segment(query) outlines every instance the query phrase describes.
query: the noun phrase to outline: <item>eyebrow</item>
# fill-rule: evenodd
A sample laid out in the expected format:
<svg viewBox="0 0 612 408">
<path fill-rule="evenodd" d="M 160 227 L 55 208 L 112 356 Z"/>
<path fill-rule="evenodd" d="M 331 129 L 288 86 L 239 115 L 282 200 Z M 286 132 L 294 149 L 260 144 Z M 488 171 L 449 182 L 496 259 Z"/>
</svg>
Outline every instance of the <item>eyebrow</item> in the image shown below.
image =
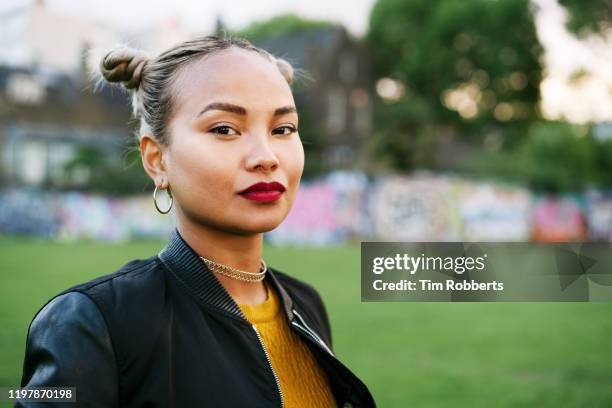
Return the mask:
<svg viewBox="0 0 612 408">
<path fill-rule="evenodd" d="M 196 118 L 201 116 L 206 112 L 212 110 L 219 110 L 237 114 L 240 115 L 247 115 L 247 110 L 240 106 L 228 103 L 220 102 L 214 102 L 209 104 L 202 110 L 197 114 Z M 284 115 L 289 113 L 298 112 L 294 106 L 284 106 L 275 110 L 273 116 L 279 116 Z"/>
</svg>

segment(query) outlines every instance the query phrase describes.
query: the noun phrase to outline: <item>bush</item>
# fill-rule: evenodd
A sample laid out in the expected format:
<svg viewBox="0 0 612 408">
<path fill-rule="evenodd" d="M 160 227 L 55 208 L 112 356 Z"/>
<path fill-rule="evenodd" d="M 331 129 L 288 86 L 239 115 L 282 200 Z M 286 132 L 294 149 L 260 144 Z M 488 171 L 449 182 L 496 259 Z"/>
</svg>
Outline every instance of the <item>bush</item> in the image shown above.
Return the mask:
<svg viewBox="0 0 612 408">
<path fill-rule="evenodd" d="M 512 148 L 493 153 L 485 153 L 468 169 L 477 174 L 492 176 L 525 184 L 535 191 L 547 193 L 576 192 L 595 184 L 603 187 L 612 186 L 612 141 L 604 143 L 596 141 L 590 134 L 579 127 L 561 122 L 538 121 L 530 126 L 524 139 Z"/>
<path fill-rule="evenodd" d="M 537 122 L 529 128 L 525 142 L 518 147 L 516 164 L 518 173 L 533 189 L 548 192 L 574 191 L 582 189 L 596 180 L 597 168 L 595 164 L 596 158 L 596 148 L 595 143 L 590 135 L 580 133 L 578 128 L 569 124 L 560 122 Z"/>
</svg>

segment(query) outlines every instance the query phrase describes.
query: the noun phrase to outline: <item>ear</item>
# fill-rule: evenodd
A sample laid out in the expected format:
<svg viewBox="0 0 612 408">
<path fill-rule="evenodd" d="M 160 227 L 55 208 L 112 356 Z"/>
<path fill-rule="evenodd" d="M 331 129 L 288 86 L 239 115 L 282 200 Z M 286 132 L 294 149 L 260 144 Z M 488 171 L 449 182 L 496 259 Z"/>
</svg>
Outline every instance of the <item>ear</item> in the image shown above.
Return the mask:
<svg viewBox="0 0 612 408">
<path fill-rule="evenodd" d="M 163 157 L 164 150 L 162 146 L 152 135 L 144 134 L 140 140 L 140 148 L 142 161 L 144 169 L 154 182 L 157 187 L 162 189 L 168 186 L 168 180 L 165 163 Z"/>
</svg>

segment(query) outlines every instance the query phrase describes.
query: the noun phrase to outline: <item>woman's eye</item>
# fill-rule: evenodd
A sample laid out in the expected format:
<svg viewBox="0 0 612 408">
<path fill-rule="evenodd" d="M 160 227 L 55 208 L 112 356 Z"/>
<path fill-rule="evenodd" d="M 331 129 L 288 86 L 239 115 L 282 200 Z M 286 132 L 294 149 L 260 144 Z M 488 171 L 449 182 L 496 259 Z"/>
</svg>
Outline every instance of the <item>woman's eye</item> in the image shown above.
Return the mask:
<svg viewBox="0 0 612 408">
<path fill-rule="evenodd" d="M 273 134 L 288 135 L 297 131 L 297 129 L 291 126 L 282 126 L 273 130 Z"/>
<path fill-rule="evenodd" d="M 239 133 L 232 128 L 228 126 L 222 125 L 224 126 L 218 126 L 211 129 L 210 132 L 225 135 L 235 135 Z"/>
</svg>

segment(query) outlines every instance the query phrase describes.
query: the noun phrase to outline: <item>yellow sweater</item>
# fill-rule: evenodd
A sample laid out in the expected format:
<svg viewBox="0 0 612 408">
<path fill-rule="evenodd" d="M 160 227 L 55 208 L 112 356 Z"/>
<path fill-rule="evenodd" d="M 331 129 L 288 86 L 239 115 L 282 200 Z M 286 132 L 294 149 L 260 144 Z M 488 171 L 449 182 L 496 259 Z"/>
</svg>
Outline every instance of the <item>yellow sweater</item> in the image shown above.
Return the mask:
<svg viewBox="0 0 612 408">
<path fill-rule="evenodd" d="M 284 316 L 280 311 L 280 302 L 278 296 L 271 286 L 264 281 L 267 292 L 266 302 L 256 305 L 238 304 L 248 321 L 255 325 L 262 338 L 279 381 L 285 402 L 286 408 L 301 407 L 332 407 L 336 405 L 326 374 L 319 366 L 307 345 L 297 334 L 290 330 Z"/>
</svg>

